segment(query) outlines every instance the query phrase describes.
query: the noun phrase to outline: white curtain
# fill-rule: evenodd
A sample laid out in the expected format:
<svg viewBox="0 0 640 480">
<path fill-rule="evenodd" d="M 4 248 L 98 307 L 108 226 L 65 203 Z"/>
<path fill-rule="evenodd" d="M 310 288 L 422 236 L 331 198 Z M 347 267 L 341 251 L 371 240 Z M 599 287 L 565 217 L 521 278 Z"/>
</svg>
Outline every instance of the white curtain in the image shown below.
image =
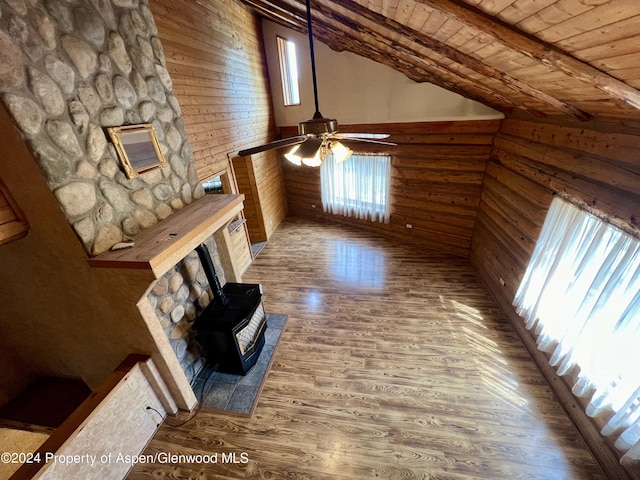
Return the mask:
<svg viewBox="0 0 640 480">
<path fill-rule="evenodd" d="M 597 419 L 602 428 L 601 433 L 612 438 L 616 448 L 623 453 L 622 464 L 630 464 L 640 460 L 640 243 L 637 239 L 562 199 L 554 198 L 528 267 L 514 299 L 514 305 L 526 324 L 536 337 L 539 349 L 549 354 L 551 363 L 560 375 L 567 375 L 571 380 L 574 395 L 588 400 L 586 414 Z"/>
<path fill-rule="evenodd" d="M 327 156 L 321 166 L 321 185 L 323 210 L 330 213 L 374 221 L 389 223 L 390 219 L 390 175 L 391 165 L 390 156 L 386 155 L 364 154 L 354 154 L 346 162 L 337 163 L 332 155 Z"/>
</svg>

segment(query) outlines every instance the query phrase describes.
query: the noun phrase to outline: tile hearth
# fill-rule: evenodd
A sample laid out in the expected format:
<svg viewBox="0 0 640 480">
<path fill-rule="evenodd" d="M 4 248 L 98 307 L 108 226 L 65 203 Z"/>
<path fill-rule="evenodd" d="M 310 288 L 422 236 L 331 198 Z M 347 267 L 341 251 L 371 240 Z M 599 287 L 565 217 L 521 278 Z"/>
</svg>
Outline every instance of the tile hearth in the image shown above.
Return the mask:
<svg viewBox="0 0 640 480">
<path fill-rule="evenodd" d="M 256 403 L 272 362 L 273 356 L 287 320 L 287 315 L 271 314 L 267 313 L 267 328 L 265 332 L 265 344 L 255 365 L 246 376 L 229 374 L 215 371 L 212 367 L 205 366 L 199 374 L 193 386 L 194 392 L 202 404 L 202 408 L 210 408 L 231 411 L 251 415 Z"/>
</svg>

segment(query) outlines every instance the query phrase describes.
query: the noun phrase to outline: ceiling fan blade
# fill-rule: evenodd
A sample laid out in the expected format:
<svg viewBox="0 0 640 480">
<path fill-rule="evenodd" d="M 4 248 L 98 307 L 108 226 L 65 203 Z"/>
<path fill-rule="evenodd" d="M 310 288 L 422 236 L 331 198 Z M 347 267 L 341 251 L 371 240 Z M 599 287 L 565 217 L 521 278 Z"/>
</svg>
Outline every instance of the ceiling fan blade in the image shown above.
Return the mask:
<svg viewBox="0 0 640 480">
<path fill-rule="evenodd" d="M 335 137 L 344 142 L 355 142 L 368 143 L 381 145 L 394 146 L 398 145 L 396 143 L 380 141 L 369 138 L 349 137 Z"/>
<path fill-rule="evenodd" d="M 251 155 L 273 149 L 281 148 L 294 145 L 299 144 L 303 142 L 308 138 L 304 135 L 298 135 L 300 136 L 290 137 L 286 138 L 267 143 L 259 146 L 244 149 L 238 152 L 238 156 L 246 156 Z"/>
<path fill-rule="evenodd" d="M 340 138 L 351 138 L 370 139 L 379 140 L 387 138 L 391 135 L 387 134 L 379 133 L 337 133 L 333 136 Z"/>
</svg>

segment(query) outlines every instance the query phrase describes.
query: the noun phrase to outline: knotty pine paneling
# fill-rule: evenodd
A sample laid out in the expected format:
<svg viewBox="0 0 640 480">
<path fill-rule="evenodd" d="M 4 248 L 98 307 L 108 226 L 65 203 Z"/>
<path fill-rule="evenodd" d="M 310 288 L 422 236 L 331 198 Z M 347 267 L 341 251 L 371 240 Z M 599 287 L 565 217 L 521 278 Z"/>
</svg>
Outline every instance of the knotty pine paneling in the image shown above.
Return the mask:
<svg viewBox="0 0 640 480">
<path fill-rule="evenodd" d="M 194 155 L 199 178 L 204 179 L 225 169 L 228 164 L 228 154 L 235 154 L 241 147 L 274 139 L 274 129 L 271 100 L 259 20 L 249 10 L 233 0 L 207 0 L 196 2 L 189 0 L 151 0 L 150 5 L 167 60 L 167 68 L 172 78 L 174 92 L 181 106 L 183 120 Z"/>
<path fill-rule="evenodd" d="M 610 478 L 626 478 L 617 463 L 615 455 L 576 403 L 563 380 L 557 377 L 542 353 L 537 350 L 533 338 L 523 325 L 511 304 L 535 246 L 549 206 L 554 194 L 560 194 L 588 207 L 631 232 L 639 232 L 637 221 L 640 215 L 640 166 L 633 158 L 640 145 L 640 130 L 621 124 L 617 133 L 614 121 L 583 124 L 567 122 L 563 124 L 554 120 L 545 122 L 512 117 L 504 120 L 495 139 L 490 161 L 487 166 L 471 250 L 471 260 L 529 349 L 592 448 L 600 453 L 601 461 L 608 462 L 608 471 L 615 474 Z"/>
<path fill-rule="evenodd" d="M 247 220 L 249 235 L 252 242 L 258 242 L 267 241 L 271 235 L 287 214 L 287 199 L 283 175 L 277 152 L 272 150 L 251 156 L 233 158 L 233 163 L 236 174 L 239 190 L 245 194 L 245 216 Z"/>
<path fill-rule="evenodd" d="M 244 274 L 253 261 L 250 243 L 247 241 L 248 235 L 246 228 L 246 224 L 242 224 L 237 228 L 230 232 L 231 249 L 234 254 L 234 258 L 238 271 L 242 274 Z"/>
<path fill-rule="evenodd" d="M 246 164 L 246 157 L 237 157 L 233 159 L 233 166 L 239 191 L 245 195 L 244 208 L 244 215 L 247 221 L 247 229 L 249 237 L 252 242 L 257 242 L 264 234 L 261 229 L 262 222 L 258 212 L 259 208 L 258 194 L 253 180 L 253 176 Z"/>
<path fill-rule="evenodd" d="M 499 126 L 499 120 L 482 121 L 440 122 L 341 126 L 342 132 L 390 133 L 389 141 L 397 143 L 397 147 L 380 147 L 363 144 L 351 145 L 353 149 L 362 152 L 386 150 L 392 155 L 391 190 L 391 220 L 389 224 L 376 223 L 323 213 L 322 209 L 320 179 L 320 172 L 318 168 L 296 167 L 283 159 L 283 168 L 290 212 L 300 215 L 351 224 L 372 232 L 381 233 L 452 253 L 465 256 L 469 254 L 472 235 L 474 230 L 486 164 L 489 158 L 493 136 Z M 283 130 L 283 137 L 295 135 L 296 131 L 290 127 Z M 414 228 L 406 228 L 408 223 Z"/>
</svg>

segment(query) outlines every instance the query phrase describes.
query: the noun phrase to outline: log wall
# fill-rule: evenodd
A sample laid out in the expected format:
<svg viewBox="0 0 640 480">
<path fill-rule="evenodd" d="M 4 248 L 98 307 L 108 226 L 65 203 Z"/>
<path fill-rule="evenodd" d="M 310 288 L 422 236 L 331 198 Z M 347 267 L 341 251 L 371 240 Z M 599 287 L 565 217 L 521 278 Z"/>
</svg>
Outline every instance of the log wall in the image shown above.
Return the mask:
<svg viewBox="0 0 640 480">
<path fill-rule="evenodd" d="M 233 154 L 243 147 L 273 139 L 275 132 L 268 79 L 259 19 L 235 0 L 205 0 L 196 2 L 189 0 L 150 0 L 150 7 L 154 16 L 167 60 L 167 68 L 172 78 L 174 92 L 180 104 L 187 134 L 194 154 L 199 178 L 204 179 L 224 170 L 228 164 L 228 154 Z"/>
<path fill-rule="evenodd" d="M 494 147 L 486 171 L 471 255 L 472 259 L 486 278 L 496 287 L 503 278 L 505 285 L 499 288 L 500 296 L 511 302 L 530 258 L 549 206 L 554 194 L 560 194 L 608 218 L 611 222 L 631 231 L 640 231 L 638 224 L 640 217 L 640 164 L 637 160 L 637 153 L 640 148 L 640 129 L 622 128 L 617 133 L 611 124 L 605 123 L 583 125 L 567 123 L 563 125 L 515 118 L 505 119 L 494 141 Z"/>
<path fill-rule="evenodd" d="M 397 147 L 376 147 L 364 144 L 350 145 L 356 152 L 387 151 L 392 155 L 391 189 L 391 220 L 389 224 L 375 223 L 324 213 L 322 209 L 319 168 L 295 167 L 283 159 L 283 167 L 290 211 L 295 214 L 343 223 L 356 224 L 363 229 L 400 238 L 434 248 L 465 256 L 469 254 L 472 234 L 474 230 L 485 168 L 490 155 L 492 139 L 500 124 L 498 120 L 481 121 L 433 122 L 341 126 L 341 132 L 390 133 L 389 141 L 397 143 Z M 283 136 L 288 137 L 296 133 L 293 128 L 283 129 Z"/>
<path fill-rule="evenodd" d="M 602 439 L 573 397 L 563 380 L 557 377 L 511 305 L 517 289 L 527 266 L 554 194 L 562 195 L 634 233 L 638 231 L 637 220 L 640 216 L 640 165 L 637 161 L 637 153 L 640 148 L 640 129 L 610 122 L 582 124 L 550 121 L 544 122 L 513 117 L 504 120 L 494 142 L 494 147 L 487 167 L 471 251 L 471 260 L 515 328 L 591 447 L 598 455 L 614 478 L 626 478 L 617 462 L 616 455 Z"/>
</svg>

